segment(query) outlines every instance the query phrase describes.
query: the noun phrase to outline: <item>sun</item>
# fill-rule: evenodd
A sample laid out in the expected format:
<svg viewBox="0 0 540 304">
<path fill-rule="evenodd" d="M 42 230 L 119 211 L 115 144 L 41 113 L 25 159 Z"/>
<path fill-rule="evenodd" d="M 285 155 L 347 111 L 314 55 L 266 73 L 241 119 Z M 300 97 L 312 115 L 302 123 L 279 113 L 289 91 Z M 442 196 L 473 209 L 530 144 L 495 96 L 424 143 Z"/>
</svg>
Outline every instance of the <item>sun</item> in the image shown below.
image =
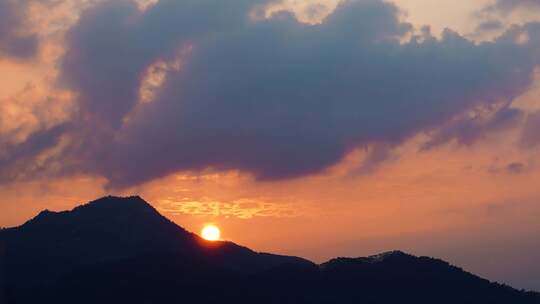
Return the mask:
<svg viewBox="0 0 540 304">
<path fill-rule="evenodd" d="M 221 234 L 220 230 L 217 226 L 210 224 L 205 226 L 204 227 L 201 231 L 201 235 L 205 240 L 212 241 L 218 241 L 220 238 Z"/>
</svg>

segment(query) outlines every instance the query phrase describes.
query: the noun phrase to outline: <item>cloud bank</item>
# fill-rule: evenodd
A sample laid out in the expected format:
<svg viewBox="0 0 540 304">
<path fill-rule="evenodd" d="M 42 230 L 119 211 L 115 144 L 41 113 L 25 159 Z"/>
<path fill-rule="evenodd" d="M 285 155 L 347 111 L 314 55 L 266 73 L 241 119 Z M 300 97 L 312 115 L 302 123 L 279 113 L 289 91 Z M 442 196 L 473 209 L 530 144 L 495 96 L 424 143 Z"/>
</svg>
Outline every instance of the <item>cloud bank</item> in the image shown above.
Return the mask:
<svg viewBox="0 0 540 304">
<path fill-rule="evenodd" d="M 493 42 L 475 43 L 448 29 L 437 39 L 425 27 L 419 35 L 409 23 L 403 22 L 400 10 L 392 4 L 378 0 L 344 1 L 318 25 L 301 23 L 290 12 L 279 12 L 268 18 L 262 17 L 266 1 L 162 0 L 142 11 L 132 0 L 102 1 L 86 11 L 67 35 L 67 51 L 61 62 L 60 84 L 78 94 L 79 111 L 66 133 L 72 138 L 71 146 L 63 152 L 62 159 L 70 160 L 65 172 L 83 172 L 106 177 L 112 187 L 129 187 L 179 171 L 196 171 L 212 168 L 219 170 L 236 169 L 252 174 L 259 180 L 274 180 L 298 177 L 323 171 L 338 162 L 354 148 L 374 144 L 395 145 L 421 132 L 436 132 L 432 146 L 457 138 L 466 142 L 481 135 L 473 132 L 485 132 L 507 124 L 520 114 L 508 108 L 511 101 L 530 86 L 534 69 L 540 64 L 540 25 L 534 23 L 512 28 Z M 478 109 L 500 109 L 489 120 L 478 122 L 458 117 Z M 158 74 L 151 87 L 151 98 L 142 102 L 141 87 L 147 87 L 150 69 Z M 455 126 L 466 120 L 464 127 Z"/>
</svg>

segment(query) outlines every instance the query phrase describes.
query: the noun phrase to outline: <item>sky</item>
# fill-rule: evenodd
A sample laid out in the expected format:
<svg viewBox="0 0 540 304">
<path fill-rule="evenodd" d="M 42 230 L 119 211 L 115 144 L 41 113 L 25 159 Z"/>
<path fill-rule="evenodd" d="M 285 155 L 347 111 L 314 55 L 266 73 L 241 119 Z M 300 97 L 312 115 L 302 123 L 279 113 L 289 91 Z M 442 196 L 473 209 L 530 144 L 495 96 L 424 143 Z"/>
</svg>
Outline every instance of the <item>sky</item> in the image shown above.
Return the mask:
<svg viewBox="0 0 540 304">
<path fill-rule="evenodd" d="M 436 256 L 482 276 L 520 288 L 540 290 L 540 237 L 540 132 L 540 0 L 397 0 L 393 1 L 371 0 L 6 0 L 0 2 L 0 154 L 0 227 L 18 226 L 44 209 L 66 210 L 104 195 L 140 195 L 166 216 L 195 233 L 209 222 L 221 227 L 223 238 L 262 251 L 302 256 L 320 263 L 335 256 L 362 256 L 398 249 L 418 255 Z"/>
</svg>

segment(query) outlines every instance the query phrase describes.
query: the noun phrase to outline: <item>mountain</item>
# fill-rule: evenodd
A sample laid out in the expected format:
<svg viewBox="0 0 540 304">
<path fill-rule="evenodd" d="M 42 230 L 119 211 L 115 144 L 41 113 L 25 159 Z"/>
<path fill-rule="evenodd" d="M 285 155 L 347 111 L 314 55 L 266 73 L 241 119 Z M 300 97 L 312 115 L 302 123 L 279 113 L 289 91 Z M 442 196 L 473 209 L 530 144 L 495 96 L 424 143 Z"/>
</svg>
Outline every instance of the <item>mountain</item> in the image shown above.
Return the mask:
<svg viewBox="0 0 540 304">
<path fill-rule="evenodd" d="M 440 260 L 424 257 L 417 257 L 397 251 L 364 258 L 340 258 L 318 265 L 302 258 L 259 253 L 230 242 L 208 242 L 178 226 L 161 215 L 140 197 L 106 197 L 65 212 L 44 211 L 20 227 L 0 230 L 0 303 L 175 303 L 453 303 L 540 303 L 540 295 L 520 291 L 482 279 Z"/>
<path fill-rule="evenodd" d="M 120 198 L 116 197 L 106 197 L 65 212 L 44 211 L 20 227 L 3 230 L 0 235 L 0 239 L 7 248 L 8 269 L 15 281 L 24 281 L 25 285 L 54 280 L 77 267 L 115 260 L 127 259 L 151 254 L 158 255 L 164 254 L 196 257 L 232 270 L 243 271 L 257 271 L 286 263 L 312 263 L 304 259 L 259 253 L 230 242 L 208 242 L 180 227 L 161 215 L 145 201 L 139 197 Z"/>
</svg>

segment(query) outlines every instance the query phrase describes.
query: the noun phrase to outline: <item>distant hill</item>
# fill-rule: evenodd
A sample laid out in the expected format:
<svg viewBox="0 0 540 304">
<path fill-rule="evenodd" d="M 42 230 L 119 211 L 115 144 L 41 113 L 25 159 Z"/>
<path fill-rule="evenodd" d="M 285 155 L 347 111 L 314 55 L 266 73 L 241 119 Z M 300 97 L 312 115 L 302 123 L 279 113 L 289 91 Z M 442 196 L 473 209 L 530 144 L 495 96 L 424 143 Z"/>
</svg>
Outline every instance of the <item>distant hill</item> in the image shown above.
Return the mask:
<svg viewBox="0 0 540 304">
<path fill-rule="evenodd" d="M 397 251 L 364 258 L 340 258 L 318 265 L 302 258 L 259 253 L 230 242 L 208 242 L 178 226 L 161 215 L 140 197 L 106 197 L 68 211 L 59 213 L 44 211 L 20 227 L 0 230 L 0 303 L 231 303 L 540 303 L 540 295 L 517 290 L 485 280 L 439 260 L 425 257 L 417 257 Z"/>
</svg>

